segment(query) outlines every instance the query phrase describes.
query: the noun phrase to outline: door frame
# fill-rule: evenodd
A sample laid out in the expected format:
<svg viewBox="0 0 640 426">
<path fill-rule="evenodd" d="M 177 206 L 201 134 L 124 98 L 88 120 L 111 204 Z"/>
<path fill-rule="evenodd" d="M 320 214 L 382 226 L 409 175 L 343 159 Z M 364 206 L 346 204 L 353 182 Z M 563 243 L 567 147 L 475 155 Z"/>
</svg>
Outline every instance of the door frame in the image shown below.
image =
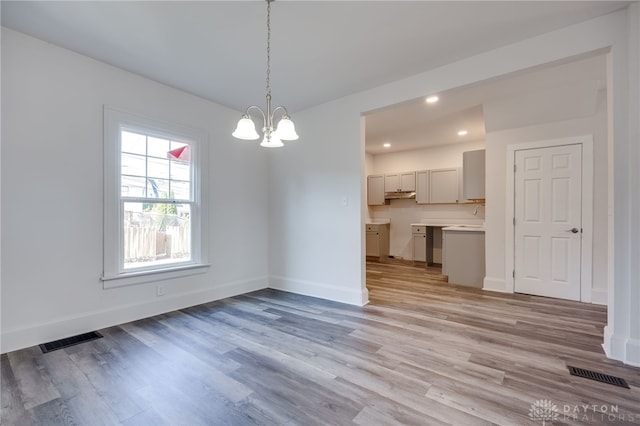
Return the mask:
<svg viewBox="0 0 640 426">
<path fill-rule="evenodd" d="M 590 303 L 592 299 L 593 231 L 593 180 L 594 176 L 593 135 L 580 136 L 520 143 L 514 143 L 506 145 L 506 189 L 505 252 L 505 288 L 507 292 L 515 293 L 515 282 L 513 274 L 515 265 L 515 233 L 513 221 L 515 217 L 515 187 L 514 178 L 515 156 L 516 151 L 578 144 L 582 146 L 582 228 L 580 301 Z"/>
</svg>

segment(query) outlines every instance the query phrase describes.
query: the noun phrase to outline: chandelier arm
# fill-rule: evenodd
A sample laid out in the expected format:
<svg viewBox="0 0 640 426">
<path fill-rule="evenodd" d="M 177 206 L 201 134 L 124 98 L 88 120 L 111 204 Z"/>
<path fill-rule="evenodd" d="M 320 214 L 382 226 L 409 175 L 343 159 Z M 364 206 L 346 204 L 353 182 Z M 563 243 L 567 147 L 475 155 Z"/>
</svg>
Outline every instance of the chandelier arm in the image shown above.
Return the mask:
<svg viewBox="0 0 640 426">
<path fill-rule="evenodd" d="M 290 118 L 290 116 L 285 106 L 279 106 L 275 108 L 274 108 L 271 114 L 271 120 L 273 121 L 276 111 L 281 110 L 283 110 L 284 111 L 282 117 L 285 117 Z"/>
<path fill-rule="evenodd" d="M 267 125 L 267 121 L 266 116 L 263 110 L 259 106 L 255 105 L 250 105 L 252 106 L 247 107 L 245 111 L 245 115 L 250 116 L 250 110 L 252 109 L 256 109 L 261 113 L 263 120 L 263 125 L 265 126 Z"/>
</svg>

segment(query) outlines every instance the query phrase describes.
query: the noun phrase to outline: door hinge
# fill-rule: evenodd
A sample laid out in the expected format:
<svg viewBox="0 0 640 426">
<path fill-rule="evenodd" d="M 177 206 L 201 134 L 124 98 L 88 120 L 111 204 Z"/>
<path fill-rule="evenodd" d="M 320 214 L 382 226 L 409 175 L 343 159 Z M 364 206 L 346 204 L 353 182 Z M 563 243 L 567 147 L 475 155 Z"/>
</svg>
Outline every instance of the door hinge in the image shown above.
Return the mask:
<svg viewBox="0 0 640 426">
<path fill-rule="evenodd" d="M 514 173 L 515 173 L 517 168 L 516 164 L 514 164 L 513 169 Z"/>
<path fill-rule="evenodd" d="M 513 270 L 512 277 L 515 278 L 515 270 Z"/>
<path fill-rule="evenodd" d="M 513 224 L 515 227 L 516 223 L 516 220 L 514 216 L 513 220 Z"/>
</svg>

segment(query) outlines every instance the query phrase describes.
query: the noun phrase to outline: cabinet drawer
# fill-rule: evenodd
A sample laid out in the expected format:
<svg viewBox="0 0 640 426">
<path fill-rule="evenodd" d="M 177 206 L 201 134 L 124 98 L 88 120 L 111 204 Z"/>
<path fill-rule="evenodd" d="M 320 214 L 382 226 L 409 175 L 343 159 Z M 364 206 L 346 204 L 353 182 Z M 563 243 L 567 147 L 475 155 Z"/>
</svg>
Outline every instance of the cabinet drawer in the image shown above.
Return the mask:
<svg viewBox="0 0 640 426">
<path fill-rule="evenodd" d="M 415 234 L 426 234 L 426 226 L 422 225 L 412 225 L 412 233 Z"/>
<path fill-rule="evenodd" d="M 381 229 L 379 229 L 380 225 L 372 224 L 370 225 L 366 225 L 366 231 L 369 232 L 377 232 Z"/>
</svg>

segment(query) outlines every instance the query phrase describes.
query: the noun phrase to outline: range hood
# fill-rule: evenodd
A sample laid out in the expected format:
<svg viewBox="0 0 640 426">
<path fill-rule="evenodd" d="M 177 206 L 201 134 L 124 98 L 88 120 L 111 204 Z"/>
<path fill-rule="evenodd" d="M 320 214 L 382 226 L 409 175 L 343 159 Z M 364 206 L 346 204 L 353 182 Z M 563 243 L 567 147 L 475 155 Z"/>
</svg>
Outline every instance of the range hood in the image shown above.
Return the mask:
<svg viewBox="0 0 640 426">
<path fill-rule="evenodd" d="M 405 192 L 386 192 L 385 194 L 385 198 L 386 200 L 395 199 L 415 199 L 416 195 L 416 191 L 407 191 Z"/>
</svg>

